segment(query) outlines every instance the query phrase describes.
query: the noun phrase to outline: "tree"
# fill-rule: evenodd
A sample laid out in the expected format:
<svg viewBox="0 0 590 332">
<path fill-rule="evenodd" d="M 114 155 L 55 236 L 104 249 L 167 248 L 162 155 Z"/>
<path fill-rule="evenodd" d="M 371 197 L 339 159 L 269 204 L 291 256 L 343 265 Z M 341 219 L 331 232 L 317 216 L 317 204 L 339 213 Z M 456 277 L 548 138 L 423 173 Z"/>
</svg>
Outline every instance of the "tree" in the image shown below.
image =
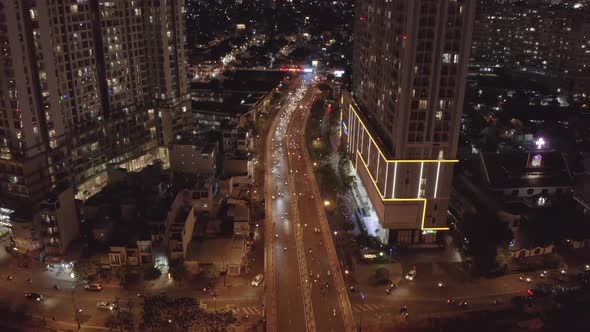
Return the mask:
<svg viewBox="0 0 590 332">
<path fill-rule="evenodd" d="M 220 272 L 217 267 L 213 264 L 210 265 L 206 267 L 202 272 L 203 277 L 209 281 L 209 282 L 213 282 L 215 280 L 220 276 Z"/>
<path fill-rule="evenodd" d="M 78 280 L 82 280 L 87 279 L 91 277 L 96 276 L 97 272 L 97 267 L 96 263 L 88 260 L 82 260 L 84 261 L 79 261 L 74 263 L 73 271 L 75 275 Z"/>
<path fill-rule="evenodd" d="M 124 287 L 126 284 L 126 280 L 129 273 L 129 268 L 126 264 L 115 267 L 114 271 L 113 271 L 116 276 L 120 279 L 120 286 Z"/>
<path fill-rule="evenodd" d="M 513 238 L 512 232 L 505 223 L 498 221 L 495 215 L 484 213 L 475 216 L 462 219 L 458 224 L 458 229 L 461 233 L 458 239 L 468 239 L 464 241 L 462 251 L 471 258 L 475 266 L 477 272 L 481 274 L 487 274 L 496 270 L 498 266 L 497 255 L 498 248 L 505 247 L 509 241 Z"/>
<path fill-rule="evenodd" d="M 182 258 L 171 261 L 169 268 L 169 271 L 173 279 L 180 282 L 184 280 L 188 272 L 185 265 L 184 264 L 184 260 Z"/>
<path fill-rule="evenodd" d="M 109 315 L 104 325 L 112 330 L 116 330 L 116 329 L 124 331 L 134 331 L 134 321 L 133 316 L 130 311 L 125 311 L 117 310 L 116 315 Z"/>
<path fill-rule="evenodd" d="M 501 247 L 496 249 L 496 262 L 499 266 L 501 268 L 505 268 L 503 267 L 507 266 L 511 259 L 510 251 L 506 248 L 505 247 Z"/>
<path fill-rule="evenodd" d="M 227 311 L 207 312 L 200 308 L 197 299 L 188 297 L 172 298 L 161 295 L 157 296 L 147 297 L 144 302 L 143 319 L 145 326 L 158 331 L 169 331 L 177 328 L 185 331 L 190 329 L 195 326 L 203 327 L 208 330 L 217 331 L 226 331 L 230 325 L 237 321 L 232 312 Z"/>
<path fill-rule="evenodd" d="M 144 267 L 143 272 L 143 276 L 144 280 L 153 280 L 158 279 L 161 275 L 162 274 L 161 270 L 157 268 L 154 265 L 150 264 Z"/>
</svg>

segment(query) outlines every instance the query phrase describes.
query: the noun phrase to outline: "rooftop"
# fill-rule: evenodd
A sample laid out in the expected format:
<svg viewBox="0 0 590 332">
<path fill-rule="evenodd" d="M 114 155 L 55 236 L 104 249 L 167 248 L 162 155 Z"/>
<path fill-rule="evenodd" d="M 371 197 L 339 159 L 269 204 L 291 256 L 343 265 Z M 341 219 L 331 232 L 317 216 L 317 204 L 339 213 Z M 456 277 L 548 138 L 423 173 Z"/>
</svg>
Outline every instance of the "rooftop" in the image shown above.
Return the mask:
<svg viewBox="0 0 590 332">
<path fill-rule="evenodd" d="M 265 94 L 269 92 L 273 89 L 283 80 L 285 73 L 281 72 L 248 70 L 241 70 L 237 71 L 224 73 L 225 79 L 221 80 L 213 80 L 207 83 L 197 82 L 191 83 L 190 87 L 191 91 L 200 90 L 204 90 L 218 92 L 257 92 Z"/>
<path fill-rule="evenodd" d="M 179 173 L 175 173 L 174 177 L 173 186 L 177 192 L 183 189 L 201 189 L 208 188 L 211 183 L 212 179 L 212 175 L 202 174 L 193 174 Z"/>
<path fill-rule="evenodd" d="M 481 155 L 482 164 L 487 174 L 489 185 L 496 188 L 525 187 L 545 187 L 564 186 L 572 184 L 572 179 L 570 171 L 561 153 L 556 151 L 537 151 L 533 152 L 514 152 L 498 154 L 494 153 L 485 153 Z"/>
<path fill-rule="evenodd" d="M 187 250 L 187 260 L 195 260 L 199 262 L 199 264 L 210 264 L 221 263 L 230 265 L 239 264 L 241 263 L 243 244 L 244 246 L 245 239 L 215 238 L 205 238 L 207 239 L 192 240 Z"/>
<path fill-rule="evenodd" d="M 183 145 L 192 145 L 200 149 L 204 148 L 208 146 L 213 146 L 212 149 L 214 149 L 214 145 L 218 142 L 219 138 L 219 132 L 211 131 L 207 131 L 197 132 L 183 132 L 176 134 L 176 135 L 172 144 Z"/>
</svg>

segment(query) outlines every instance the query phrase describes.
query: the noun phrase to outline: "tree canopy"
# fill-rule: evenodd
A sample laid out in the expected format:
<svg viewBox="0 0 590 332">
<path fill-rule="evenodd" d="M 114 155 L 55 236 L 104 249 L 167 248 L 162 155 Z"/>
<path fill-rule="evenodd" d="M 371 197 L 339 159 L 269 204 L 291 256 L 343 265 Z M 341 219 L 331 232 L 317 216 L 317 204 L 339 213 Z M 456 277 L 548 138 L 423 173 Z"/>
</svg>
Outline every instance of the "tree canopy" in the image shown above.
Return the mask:
<svg viewBox="0 0 590 332">
<path fill-rule="evenodd" d="M 211 331 L 226 331 L 228 327 L 236 321 L 236 319 L 231 311 L 226 311 L 208 312 L 199 307 L 198 299 L 189 297 L 173 298 L 161 295 L 150 297 L 146 297 L 144 303 L 143 320 L 146 327 L 156 331 L 170 331 L 175 329 L 188 330 L 197 325 Z"/>
</svg>

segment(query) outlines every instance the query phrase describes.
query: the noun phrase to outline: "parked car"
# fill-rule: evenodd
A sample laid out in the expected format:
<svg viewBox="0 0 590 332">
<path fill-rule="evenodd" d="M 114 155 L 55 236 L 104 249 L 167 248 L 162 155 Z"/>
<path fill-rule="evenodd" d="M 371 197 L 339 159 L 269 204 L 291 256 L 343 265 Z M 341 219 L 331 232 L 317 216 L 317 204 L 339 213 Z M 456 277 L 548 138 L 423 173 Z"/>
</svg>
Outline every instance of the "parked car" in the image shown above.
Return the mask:
<svg viewBox="0 0 590 332">
<path fill-rule="evenodd" d="M 117 309 L 117 307 L 115 303 L 105 302 L 98 302 L 97 304 L 97 308 L 100 309 L 104 309 L 113 311 L 113 310 Z"/>
<path fill-rule="evenodd" d="M 85 289 L 89 291 L 101 291 L 102 289 L 102 285 L 99 283 L 90 283 L 85 285 Z"/>
<path fill-rule="evenodd" d="M 251 285 L 257 287 L 263 282 L 263 278 L 264 279 L 262 274 L 259 274 L 252 280 Z"/>
</svg>

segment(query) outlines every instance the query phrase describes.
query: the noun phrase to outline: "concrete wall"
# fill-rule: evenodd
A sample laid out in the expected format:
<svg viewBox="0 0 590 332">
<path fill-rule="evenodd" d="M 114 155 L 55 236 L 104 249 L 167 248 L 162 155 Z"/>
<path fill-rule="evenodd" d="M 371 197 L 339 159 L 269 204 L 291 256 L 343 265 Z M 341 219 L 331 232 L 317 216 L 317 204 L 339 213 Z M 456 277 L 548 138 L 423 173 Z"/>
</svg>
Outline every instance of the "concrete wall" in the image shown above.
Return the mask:
<svg viewBox="0 0 590 332">
<path fill-rule="evenodd" d="M 223 174 L 227 176 L 233 176 L 247 174 L 249 173 L 248 160 L 246 159 L 237 159 L 225 158 L 223 162 Z"/>
<path fill-rule="evenodd" d="M 61 253 L 63 255 L 73 240 L 79 238 L 79 223 L 73 191 L 72 187 L 69 187 L 61 193 L 58 198 L 60 203 L 60 208 L 56 212 L 57 222 L 59 229 L 59 235 L 62 248 Z"/>
<path fill-rule="evenodd" d="M 183 230 L 182 237 L 183 257 L 186 258 L 187 250 L 189 244 L 192 239 L 193 232 L 195 223 L 196 223 L 195 208 L 193 207 L 190 211 L 185 222 Z"/>
</svg>

